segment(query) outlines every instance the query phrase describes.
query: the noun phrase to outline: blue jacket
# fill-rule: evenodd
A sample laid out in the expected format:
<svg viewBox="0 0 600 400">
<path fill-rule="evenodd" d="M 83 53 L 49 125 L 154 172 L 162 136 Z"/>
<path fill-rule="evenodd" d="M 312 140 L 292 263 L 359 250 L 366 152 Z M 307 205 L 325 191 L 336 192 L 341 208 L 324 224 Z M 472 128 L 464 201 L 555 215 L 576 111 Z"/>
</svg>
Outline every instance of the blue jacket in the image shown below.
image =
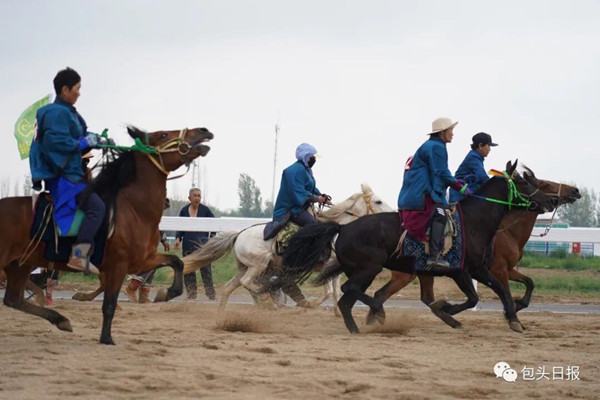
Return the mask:
<svg viewBox="0 0 600 400">
<path fill-rule="evenodd" d="M 462 181 L 467 184 L 470 192 L 476 192 L 489 178 L 484 167 L 484 158 L 477 150 L 471 150 L 467 155 L 459 167 L 455 175 L 455 179 Z M 462 200 L 465 196 L 461 194 L 457 191 L 451 188 L 450 191 L 450 202 L 456 202 Z"/>
<path fill-rule="evenodd" d="M 73 183 L 78 183 L 84 179 L 84 172 L 81 162 L 81 152 L 86 144 L 85 140 L 79 140 L 87 134 L 87 126 L 84 120 L 77 112 L 73 106 L 57 98 L 54 103 L 44 106 L 38 110 L 36 116 L 37 132 L 30 149 L 30 167 L 33 181 L 49 179 L 61 176 Z"/>
<path fill-rule="evenodd" d="M 448 156 L 445 142 L 436 136 L 433 136 L 421 146 L 407 163 L 405 170 L 402 188 L 398 198 L 398 210 L 423 210 L 425 207 L 425 195 L 429 194 L 434 202 L 439 204 L 448 205 L 446 195 L 447 187 L 456 182 L 448 168 Z"/>
<path fill-rule="evenodd" d="M 177 231 L 175 237 L 180 239 L 182 243 L 182 249 L 183 257 L 198 249 L 200 245 L 206 243 L 211 234 L 207 232 Z M 208 207 L 200 203 L 196 217 L 207 217 L 214 218 L 214 215 Z M 181 209 L 179 215 L 181 217 L 191 217 L 189 211 L 190 203 Z"/>
<path fill-rule="evenodd" d="M 277 219 L 283 217 L 289 211 L 293 214 L 297 214 L 307 209 L 309 205 L 313 200 L 313 196 L 317 196 L 321 194 L 316 187 L 316 183 L 311 170 L 299 160 L 283 171 L 280 188 L 278 194 L 274 207 L 273 219 Z"/>
</svg>

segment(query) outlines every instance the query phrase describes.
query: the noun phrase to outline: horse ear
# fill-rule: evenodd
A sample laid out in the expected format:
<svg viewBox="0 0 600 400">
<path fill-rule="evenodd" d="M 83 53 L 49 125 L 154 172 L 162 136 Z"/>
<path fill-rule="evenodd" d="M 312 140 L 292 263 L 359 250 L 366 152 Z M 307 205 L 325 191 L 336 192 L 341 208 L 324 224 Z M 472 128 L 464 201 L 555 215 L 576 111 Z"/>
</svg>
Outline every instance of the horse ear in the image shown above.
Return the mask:
<svg viewBox="0 0 600 400">
<path fill-rule="evenodd" d="M 364 183 L 361 184 L 361 189 L 364 196 L 372 196 L 373 194 L 373 192 L 371 188 L 368 184 Z"/>
<path fill-rule="evenodd" d="M 509 176 L 512 176 L 518 164 L 518 158 L 513 165 L 510 161 L 508 161 L 506 167 L 506 171 Z"/>
<path fill-rule="evenodd" d="M 143 141 L 145 140 L 146 136 L 146 132 L 143 131 L 134 126 L 128 126 L 127 129 L 129 135 L 134 139 L 138 138 Z"/>
</svg>

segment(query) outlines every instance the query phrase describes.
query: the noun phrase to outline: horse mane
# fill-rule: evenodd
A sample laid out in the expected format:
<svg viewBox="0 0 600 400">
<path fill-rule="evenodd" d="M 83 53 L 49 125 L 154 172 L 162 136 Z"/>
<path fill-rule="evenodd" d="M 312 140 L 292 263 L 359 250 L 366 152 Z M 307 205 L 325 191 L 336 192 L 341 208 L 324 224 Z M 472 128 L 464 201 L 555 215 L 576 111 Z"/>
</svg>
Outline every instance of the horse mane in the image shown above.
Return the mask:
<svg viewBox="0 0 600 400">
<path fill-rule="evenodd" d="M 323 212 L 320 216 L 329 219 L 334 219 L 338 217 L 352 206 L 358 199 L 361 195 L 361 193 L 356 193 L 349 198 L 343 201 L 334 205 L 330 208 Z"/>
<path fill-rule="evenodd" d="M 114 149 L 110 149 L 104 159 L 109 159 L 110 161 L 99 163 L 94 168 L 100 171 L 96 177 L 88 184 L 82 195 L 85 200 L 93 192 L 98 194 L 108 208 L 116 205 L 116 199 L 119 191 L 136 179 L 136 171 L 134 153 L 133 151 L 129 151 Z M 146 133 L 135 127 L 129 127 L 128 131 L 131 137 L 135 135 L 144 134 Z"/>
</svg>

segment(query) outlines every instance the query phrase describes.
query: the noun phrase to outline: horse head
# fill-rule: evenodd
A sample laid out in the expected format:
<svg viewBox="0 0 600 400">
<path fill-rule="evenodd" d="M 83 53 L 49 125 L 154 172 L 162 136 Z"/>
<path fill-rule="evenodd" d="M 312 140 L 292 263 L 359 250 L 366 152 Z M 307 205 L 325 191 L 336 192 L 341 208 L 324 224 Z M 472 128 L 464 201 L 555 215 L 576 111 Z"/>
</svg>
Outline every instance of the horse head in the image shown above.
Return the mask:
<svg viewBox="0 0 600 400">
<path fill-rule="evenodd" d="M 206 156 L 210 149 L 205 143 L 213 139 L 214 135 L 207 128 L 196 128 L 168 131 L 145 132 L 137 128 L 129 126 L 127 131 L 131 137 L 135 139 L 139 139 L 146 145 L 150 146 L 156 151 L 156 155 L 150 154 L 148 155 L 153 162 L 163 173 L 168 174 L 169 171 L 174 171 L 182 165 L 188 165 L 196 158 L 200 156 Z"/>
<path fill-rule="evenodd" d="M 374 193 L 368 184 L 361 184 L 361 192 L 354 194 L 342 202 L 336 204 L 318 215 L 317 218 L 322 221 L 334 221 L 340 224 L 346 224 L 364 215 L 395 211 L 378 196 Z"/>
<path fill-rule="evenodd" d="M 581 198 L 581 195 L 577 187 L 561 183 L 546 180 L 538 179 L 530 168 L 522 164 L 524 169 L 523 176 L 526 180 L 553 199 L 553 205 L 556 207 L 562 204 L 570 204 Z"/>
<path fill-rule="evenodd" d="M 521 197 L 529 203 L 527 210 L 535 212 L 546 212 L 553 211 L 554 209 L 553 199 L 527 180 L 522 177 L 516 170 L 518 160 L 513 164 L 509 161 L 506 166 L 506 172 L 508 179 L 514 183 L 514 187 L 517 191 L 516 195 Z M 518 197 L 515 202 L 519 202 Z"/>
</svg>

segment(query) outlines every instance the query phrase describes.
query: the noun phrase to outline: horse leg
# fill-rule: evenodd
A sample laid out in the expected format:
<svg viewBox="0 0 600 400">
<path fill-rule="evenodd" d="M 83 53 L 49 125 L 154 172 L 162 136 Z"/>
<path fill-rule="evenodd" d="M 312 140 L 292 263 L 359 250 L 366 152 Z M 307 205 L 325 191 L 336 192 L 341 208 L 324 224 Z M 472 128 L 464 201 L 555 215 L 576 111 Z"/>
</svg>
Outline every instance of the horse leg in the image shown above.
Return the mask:
<svg viewBox="0 0 600 400">
<path fill-rule="evenodd" d="M 38 306 L 24 300 L 24 290 L 26 281 L 29 279 L 29 273 L 33 268 L 27 265 L 18 266 L 17 262 L 12 262 L 5 270 L 7 277 L 7 283 L 4 301 L 5 305 L 33 315 L 38 316 L 47 320 L 61 330 L 72 332 L 72 328 L 69 320 L 57 312 L 49 309 Z"/>
<path fill-rule="evenodd" d="M 178 256 L 165 254 L 159 254 L 157 253 L 151 257 L 146 261 L 144 271 L 148 271 L 166 265 L 170 266 L 174 272 L 174 279 L 172 285 L 166 290 L 166 294 L 164 290 L 159 290 L 155 297 L 154 302 L 165 302 L 179 296 L 183 293 L 183 272 L 184 264 Z M 120 280 L 122 285 L 124 277 Z"/>
<path fill-rule="evenodd" d="M 462 326 L 460 322 L 454 319 L 452 316 L 466 309 L 474 307 L 477 303 L 479 299 L 472 282 L 470 275 L 461 271 L 451 276 L 463 293 L 467 296 L 467 300 L 463 303 L 457 304 L 451 304 L 444 300 L 440 300 L 429 304 L 430 308 L 435 315 L 451 327 L 458 328 Z M 433 289 L 433 278 L 431 281 L 431 292 Z M 423 283 L 427 284 L 428 280 L 424 280 Z M 422 289 L 422 291 L 427 289 Z"/>
<path fill-rule="evenodd" d="M 75 293 L 72 297 L 73 300 L 84 301 L 91 301 L 94 299 L 104 291 L 104 272 L 100 272 L 100 276 L 99 277 L 100 281 L 100 285 L 99 286 L 96 290 L 89 292 L 79 292 Z"/>
<path fill-rule="evenodd" d="M 230 280 L 225 284 L 223 288 L 221 301 L 218 309 L 220 312 L 224 311 L 227 304 L 230 296 L 237 288 L 241 286 L 241 279 L 247 271 L 247 267 L 238 260 L 237 260 L 237 267 L 238 271 L 236 275 Z"/>
<path fill-rule="evenodd" d="M 380 301 L 383 303 L 393 295 L 409 284 L 409 283 L 415 279 L 416 275 L 395 271 L 391 271 L 391 278 L 385 285 L 375 292 L 374 298 Z M 368 314 L 366 321 L 367 325 L 371 325 L 377 320 L 377 316 L 375 312 L 371 309 Z"/>
<path fill-rule="evenodd" d="M 103 315 L 103 321 L 100 339 L 101 344 L 115 345 L 111 335 L 112 324 L 117 304 L 118 297 L 124 280 L 127 273 L 127 264 L 121 263 L 110 269 L 105 269 L 106 273 L 104 287 L 105 285 L 105 291 L 102 309 Z"/>
<path fill-rule="evenodd" d="M 505 316 L 509 323 L 510 328 L 515 331 L 521 333 L 523 332 L 523 328 L 517 316 L 513 300 L 509 293 L 488 270 L 485 266 L 483 266 L 473 271 L 473 278 L 491 288 L 500 298 L 503 304 L 505 312 Z"/>
<path fill-rule="evenodd" d="M 379 322 L 383 324 L 385 318 L 385 314 L 382 302 L 364 293 L 377 275 L 382 269 L 381 267 L 369 268 L 368 267 L 353 275 L 342 286 L 343 295 L 338 304 L 347 327 L 351 333 L 360 333 L 351 313 L 351 310 L 356 301 L 359 300 L 369 307 L 377 316 Z"/>
<path fill-rule="evenodd" d="M 341 317 L 341 313 L 339 308 L 338 303 L 341 297 L 341 279 L 340 275 L 336 275 L 331 282 L 331 284 L 333 289 L 332 294 L 333 292 L 333 303 L 334 313 L 336 317 Z"/>
<path fill-rule="evenodd" d="M 33 292 L 33 296 L 38 306 L 43 307 L 44 307 L 45 303 L 45 296 L 43 290 L 29 279 L 28 278 L 25 284 L 25 289 L 29 290 L 29 291 Z"/>
<path fill-rule="evenodd" d="M 510 280 L 522 283 L 526 286 L 526 291 L 523 297 L 515 300 L 515 311 L 517 312 L 529 306 L 534 288 L 534 283 L 532 279 L 522 274 L 513 268 L 510 268 L 508 272 Z"/>
<path fill-rule="evenodd" d="M 248 290 L 252 293 L 256 294 L 259 300 L 259 303 L 262 304 L 266 308 L 276 308 L 275 304 L 270 300 L 270 296 L 268 292 L 260 294 L 261 287 L 256 284 L 255 281 L 264 271 L 265 268 L 258 267 L 255 265 L 247 265 L 248 269 L 247 270 L 240 280 L 240 283 Z M 267 302 L 271 301 L 271 303 Z"/>
</svg>

